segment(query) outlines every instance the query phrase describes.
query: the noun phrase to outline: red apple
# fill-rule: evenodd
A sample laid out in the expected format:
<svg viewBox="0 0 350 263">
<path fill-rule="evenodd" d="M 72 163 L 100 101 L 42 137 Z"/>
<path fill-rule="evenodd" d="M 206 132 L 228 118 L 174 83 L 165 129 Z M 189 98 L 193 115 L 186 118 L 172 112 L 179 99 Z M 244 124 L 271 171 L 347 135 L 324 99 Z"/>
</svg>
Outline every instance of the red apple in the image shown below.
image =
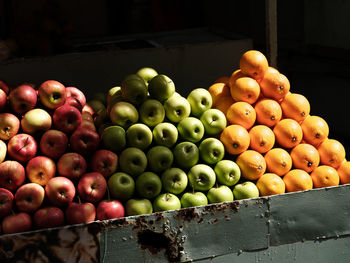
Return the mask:
<svg viewBox="0 0 350 263">
<path fill-rule="evenodd" d="M 41 137 L 39 145 L 40 147 L 41 152 L 46 156 L 51 158 L 56 159 L 60 157 L 66 152 L 68 145 L 68 139 L 67 135 L 63 132 L 58 130 L 50 129 L 52 130 L 47 130 Z"/>
<path fill-rule="evenodd" d="M 79 89 L 75 87 L 66 87 L 67 97 L 72 97 L 79 101 L 79 105 L 80 104 L 82 108 L 86 105 L 86 98 L 83 92 Z"/>
<path fill-rule="evenodd" d="M 73 181 L 78 179 L 84 174 L 85 174 L 87 168 L 87 164 L 85 158 L 81 155 L 75 152 L 70 152 L 62 155 L 57 162 L 57 166 L 58 174 L 61 176 L 66 177 Z"/>
<path fill-rule="evenodd" d="M 71 180 L 65 177 L 62 177 L 58 176 L 60 177 L 55 177 L 51 179 L 50 179 L 45 188 L 45 193 L 49 201 L 52 205 L 62 207 L 62 206 L 66 206 L 70 203 L 72 202 L 76 192 L 75 187 Z"/>
<path fill-rule="evenodd" d="M 44 186 L 48 183 L 50 179 L 54 177 L 56 173 L 56 165 L 54 161 L 50 158 L 45 156 L 37 156 L 28 161 L 28 162 L 26 166 L 26 175 L 30 182 L 40 184 L 38 185 Z"/>
<path fill-rule="evenodd" d="M 10 91 L 9 97 L 9 104 L 12 111 L 18 114 L 23 114 L 28 111 L 32 109 L 36 106 L 37 100 L 37 92 L 35 89 L 28 85 L 21 85 Z"/>
<path fill-rule="evenodd" d="M 93 116 L 95 113 L 94 109 L 88 104 L 85 104 L 85 105 L 82 110 L 82 112 L 88 112 Z"/>
<path fill-rule="evenodd" d="M 83 119 L 79 127 L 78 128 L 78 129 L 82 128 L 83 129 L 89 129 L 95 131 L 96 131 L 96 126 L 94 122 L 92 120 L 92 122 L 88 120 L 85 120 Z"/>
<path fill-rule="evenodd" d="M 109 150 L 101 149 L 99 149 L 91 156 L 90 161 L 90 166 L 92 171 L 95 172 L 101 173 L 104 177 L 108 177 L 114 173 L 116 171 L 118 162 L 118 156 L 113 152 Z"/>
<path fill-rule="evenodd" d="M 0 188 L 0 218 L 1 218 L 10 214 L 12 210 L 13 206 L 13 202 L 14 198 L 13 194 L 8 190 L 4 188 Z"/>
<path fill-rule="evenodd" d="M 85 111 L 83 112 L 82 113 L 82 118 L 83 122 L 85 120 L 89 121 L 94 122 L 93 115 L 89 112 Z"/>
<path fill-rule="evenodd" d="M 68 224 L 73 224 L 88 223 L 94 221 L 96 217 L 96 211 L 95 206 L 91 203 L 81 203 L 71 202 L 66 209 L 65 213 L 65 217 Z"/>
<path fill-rule="evenodd" d="M 53 122 L 56 128 L 68 134 L 72 133 L 74 131 L 78 128 L 82 121 L 82 117 L 80 112 L 76 107 L 65 104 L 56 109 L 53 114 Z"/>
<path fill-rule="evenodd" d="M 2 225 L 2 230 L 4 234 L 8 234 L 24 232 L 29 231 L 32 229 L 32 220 L 31 216 L 27 213 L 23 212 L 19 212 L 21 213 L 13 214 L 9 215 L 3 218 Z"/>
<path fill-rule="evenodd" d="M 79 153 L 85 156 L 85 155 L 89 155 L 93 153 L 98 149 L 99 145 L 99 134 L 95 131 L 88 129 L 87 129 L 80 128 L 75 130 L 72 134 L 70 138 L 70 143 L 71 147 L 74 151 Z"/>
<path fill-rule="evenodd" d="M 8 95 L 10 91 L 10 89 L 8 85 L 4 80 L 0 79 L 0 89 L 2 90 Z"/>
<path fill-rule="evenodd" d="M 0 91 L 0 112 L 3 112 L 5 109 L 7 105 L 7 95 L 1 88 Z"/>
<path fill-rule="evenodd" d="M 25 184 L 24 184 L 18 188 L 15 194 L 15 204 L 19 211 L 24 212 L 30 213 L 36 211 L 42 204 L 44 199 L 45 193 L 44 189 L 41 185 L 34 183 L 27 183 Z"/>
<path fill-rule="evenodd" d="M 78 99 L 77 99 L 73 97 L 67 97 L 64 105 L 69 105 L 74 107 L 78 109 L 79 111 L 80 112 L 81 112 L 83 107 L 81 105 Z"/>
<path fill-rule="evenodd" d="M 18 118 L 13 114 L 9 113 L 0 113 L 0 139 L 4 140 L 8 140 L 18 133 L 19 127 L 20 129 L 20 122 Z"/>
<path fill-rule="evenodd" d="M 47 80 L 39 86 L 38 92 L 39 98 L 42 104 L 46 107 L 50 109 L 55 109 L 64 104 L 66 99 L 66 90 L 65 86 L 61 83 L 57 81 L 53 80 Z"/>
<path fill-rule="evenodd" d="M 60 208 L 52 206 L 49 206 L 38 209 L 34 214 L 33 217 L 33 221 L 35 226 L 40 229 L 46 228 L 59 227 L 64 225 L 64 218 L 65 220 L 64 212 Z"/>
<path fill-rule="evenodd" d="M 125 213 L 125 210 L 123 205 L 120 201 L 116 200 L 102 200 L 98 205 L 96 211 L 97 209 L 97 219 L 100 220 L 106 220 L 111 219 L 124 217 Z"/>
<path fill-rule="evenodd" d="M 19 133 L 21 134 L 17 134 L 10 139 L 8 143 L 8 153 L 13 159 L 18 161 L 21 162 L 26 162 L 31 159 L 36 155 L 37 151 L 37 143 L 33 137 L 31 135 L 23 133 Z"/>
<path fill-rule="evenodd" d="M 25 176 L 25 169 L 22 164 L 16 161 L 12 160 L 8 160 L 0 164 L 0 187 L 6 188 L 7 189 L 11 191 L 14 191 L 24 183 L 26 177 Z"/>
<path fill-rule="evenodd" d="M 80 178 L 77 186 L 77 190 L 79 194 L 80 197 L 86 201 L 95 203 L 101 200 L 104 196 L 106 192 L 107 187 L 107 183 L 106 180 L 102 174 L 95 172 L 91 172 L 85 174 Z"/>
</svg>

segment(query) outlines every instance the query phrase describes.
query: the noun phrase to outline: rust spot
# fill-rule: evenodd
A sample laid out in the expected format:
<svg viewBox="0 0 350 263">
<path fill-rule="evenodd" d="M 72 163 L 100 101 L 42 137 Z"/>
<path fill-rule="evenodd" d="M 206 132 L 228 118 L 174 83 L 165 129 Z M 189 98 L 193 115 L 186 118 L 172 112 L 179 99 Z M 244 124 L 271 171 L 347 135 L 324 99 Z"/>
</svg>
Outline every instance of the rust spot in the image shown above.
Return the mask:
<svg viewBox="0 0 350 263">
<path fill-rule="evenodd" d="M 197 223 L 199 224 L 203 222 L 203 218 L 200 218 Z"/>
<path fill-rule="evenodd" d="M 140 217 L 136 217 L 134 222 L 132 223 L 133 225 L 132 230 L 140 229 L 143 230 L 148 228 L 149 226 L 148 222 L 146 221 L 146 217 L 144 216 L 138 216 Z"/>
<path fill-rule="evenodd" d="M 182 209 L 177 212 L 176 217 L 183 219 L 185 221 L 189 221 L 189 222 L 199 217 L 199 214 L 195 208 L 191 207 L 191 208 Z"/>
<path fill-rule="evenodd" d="M 237 212 L 238 212 L 240 204 L 238 203 L 240 202 L 229 202 L 228 205 L 232 211 Z"/>
</svg>

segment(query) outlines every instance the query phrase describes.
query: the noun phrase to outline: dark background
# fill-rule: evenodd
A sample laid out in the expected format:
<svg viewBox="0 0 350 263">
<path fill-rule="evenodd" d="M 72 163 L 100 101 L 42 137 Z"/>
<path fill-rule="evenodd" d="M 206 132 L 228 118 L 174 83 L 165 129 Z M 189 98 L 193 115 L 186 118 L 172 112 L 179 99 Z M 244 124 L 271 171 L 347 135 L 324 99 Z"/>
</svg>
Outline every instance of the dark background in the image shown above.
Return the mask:
<svg viewBox="0 0 350 263">
<path fill-rule="evenodd" d="M 134 0 L 130 1 L 102 0 L 89 1 L 79 0 L 38 0 L 34 1 L 18 0 L 0 0 L 0 64 L 19 58 L 48 57 L 62 54 L 78 52 L 91 52 L 101 50 L 128 50 L 154 47 L 149 43 L 141 40 L 121 41 L 130 35 L 155 33 L 206 27 L 212 27 L 225 30 L 252 40 L 254 48 L 266 53 L 266 12 L 265 1 L 257 0 L 236 1 L 236 0 L 217 1 L 202 0 Z M 350 87 L 350 20 L 349 15 L 350 1 L 342 0 L 297 0 L 293 1 L 277 1 L 278 57 L 278 69 L 290 79 L 292 91 L 306 96 L 311 103 L 311 114 L 322 116 L 330 124 L 330 136 L 343 142 L 346 146 L 350 145 L 350 133 L 348 100 Z"/>
</svg>

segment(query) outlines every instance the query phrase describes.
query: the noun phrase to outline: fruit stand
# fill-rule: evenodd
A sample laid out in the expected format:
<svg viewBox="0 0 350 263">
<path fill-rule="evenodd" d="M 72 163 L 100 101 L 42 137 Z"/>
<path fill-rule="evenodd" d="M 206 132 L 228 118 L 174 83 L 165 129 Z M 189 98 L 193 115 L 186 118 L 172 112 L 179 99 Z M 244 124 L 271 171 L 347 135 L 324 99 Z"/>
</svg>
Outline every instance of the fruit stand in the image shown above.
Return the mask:
<svg viewBox="0 0 350 263">
<path fill-rule="evenodd" d="M 287 77 L 270 66 L 262 53 L 251 49 L 251 40 L 204 30 L 177 33 L 186 39 L 186 33 L 208 41 L 198 44 L 182 44 L 179 37 L 159 35 L 155 38 L 145 40 L 158 48 L 82 54 L 70 54 L 54 57 L 10 62 L 0 65 L 1 77 L 12 84 L 2 110 L 11 112 L 18 124 L 1 129 L 6 152 L 0 163 L 1 183 L 1 209 L 0 262 L 130 262 L 229 262 L 235 261 L 244 262 L 328 262 L 332 260 L 344 263 L 350 256 L 348 250 L 350 227 L 348 218 L 350 170 L 343 145 L 328 135 L 329 131 L 327 123 L 310 115 L 310 105 L 305 97 L 291 90 Z M 16 106 L 19 88 L 35 95 L 35 103 Z M 16 162 L 17 175 L 23 170 L 23 179 L 12 177 L 6 181 L 3 177 L 15 175 L 6 165 L 10 162 Z M 39 150 L 23 152 L 28 146 L 36 144 Z M 71 160 L 79 157 L 79 166 L 69 166 Z M 140 59 L 153 68 L 140 68 Z M 268 158 L 268 152 L 278 148 L 279 152 Z M 239 70 L 232 66 L 232 61 L 239 61 Z M 12 197 L 10 209 L 5 194 Z M 141 135 L 150 134 L 148 139 L 139 139 Z M 274 104 L 280 110 L 270 111 Z M 75 86 L 84 91 L 84 97 Z M 13 178 L 21 181 L 14 185 Z M 160 74 L 153 69 L 163 69 Z"/>
</svg>

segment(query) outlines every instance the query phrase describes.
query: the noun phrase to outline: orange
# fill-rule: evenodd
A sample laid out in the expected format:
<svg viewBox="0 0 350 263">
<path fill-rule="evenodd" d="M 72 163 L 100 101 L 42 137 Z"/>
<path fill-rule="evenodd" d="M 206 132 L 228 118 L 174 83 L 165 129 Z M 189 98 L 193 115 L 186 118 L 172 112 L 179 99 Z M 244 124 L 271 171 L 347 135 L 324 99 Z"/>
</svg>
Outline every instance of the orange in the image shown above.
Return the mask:
<svg viewBox="0 0 350 263">
<path fill-rule="evenodd" d="M 317 148 L 320 156 L 320 163 L 326 165 L 328 165 L 336 169 L 338 168 L 345 159 L 346 152 L 344 146 L 338 141 L 334 139 L 330 139 L 328 138 L 322 142 Z"/>
<path fill-rule="evenodd" d="M 313 181 L 314 188 L 319 188 L 339 185 L 340 178 L 336 169 L 330 166 L 326 165 L 320 165 L 311 173 L 311 177 Z"/>
<path fill-rule="evenodd" d="M 251 104 L 255 103 L 259 97 L 260 91 L 260 87 L 256 80 L 250 77 L 239 77 L 234 81 L 230 87 L 230 91 L 232 98 L 236 101 L 243 101 L 248 103 Z"/>
<path fill-rule="evenodd" d="M 320 160 L 320 157 L 318 151 L 315 147 L 310 144 L 304 143 L 300 143 L 291 150 L 290 154 L 293 162 L 293 166 L 298 169 L 301 169 L 309 173 L 313 171 L 319 164 Z"/>
<path fill-rule="evenodd" d="M 286 192 L 293 192 L 300 191 L 309 190 L 313 188 L 313 182 L 311 177 L 310 174 L 305 171 L 301 169 L 294 169 L 290 171 L 285 175 L 284 174 L 283 180 L 285 184 L 286 190 Z"/>
<path fill-rule="evenodd" d="M 216 83 L 223 83 L 227 85 L 228 85 L 230 77 L 226 76 L 222 76 L 220 77 L 213 82 Z"/>
<path fill-rule="evenodd" d="M 254 108 L 256 112 L 257 122 L 257 123 L 265 125 L 269 127 L 273 127 L 274 126 L 281 120 L 282 116 L 282 110 L 280 104 L 276 101 L 272 99 L 261 99 L 256 103 Z"/>
<path fill-rule="evenodd" d="M 300 94 L 294 93 L 289 93 L 283 100 L 281 103 L 282 112 L 284 117 L 293 119 L 300 123 L 309 115 L 310 111 L 310 104 L 306 97 Z"/>
<path fill-rule="evenodd" d="M 220 98 L 226 96 L 231 96 L 230 94 L 230 90 L 229 86 L 224 83 L 215 83 L 209 87 L 208 90 L 212 98 L 212 104 L 214 107 L 219 99 Z"/>
<path fill-rule="evenodd" d="M 264 78 L 262 80 L 259 84 L 260 84 L 261 91 L 265 97 L 270 98 L 271 98 L 277 101 L 281 101 L 286 96 L 290 89 L 290 85 L 289 81 L 286 76 L 285 76 L 279 72 L 279 71 L 272 67 L 269 67 L 265 74 Z"/>
<path fill-rule="evenodd" d="M 248 130 L 249 129 L 254 125 L 256 118 L 256 114 L 254 109 L 250 104 L 246 102 L 240 101 L 241 102 L 236 102 L 229 107 L 226 113 L 226 117 L 228 122 L 231 124 L 238 124 L 242 126 Z"/>
<path fill-rule="evenodd" d="M 309 115 L 301 124 L 302 129 L 303 133 L 303 139 L 314 146 L 317 147 L 328 137 L 329 133 L 329 127 L 326 121 L 322 118 L 318 116 L 313 115 Z"/>
<path fill-rule="evenodd" d="M 226 113 L 229 107 L 235 102 L 232 98 L 231 96 L 223 96 L 219 98 L 218 99 L 214 108 L 218 109 L 224 113 L 226 116 Z"/>
<path fill-rule="evenodd" d="M 290 155 L 285 149 L 279 148 L 272 148 L 271 150 L 266 153 L 264 157 L 266 162 L 267 170 L 268 172 L 278 174 L 276 175 L 282 176 L 289 172 L 292 167 L 292 159 Z"/>
<path fill-rule="evenodd" d="M 341 184 L 349 184 L 350 182 L 350 161 L 347 161 L 345 159 L 337 170 L 338 174 L 339 175 Z"/>
<path fill-rule="evenodd" d="M 303 135 L 301 127 L 298 122 L 292 119 L 287 118 L 281 120 L 277 123 L 273 129 L 273 131 L 275 135 L 277 143 L 281 146 L 288 149 L 294 147 L 300 143 L 302 139 Z"/>
<path fill-rule="evenodd" d="M 264 173 L 259 179 L 256 183 L 256 185 L 259 191 L 261 197 L 262 196 L 267 196 L 272 195 L 281 194 L 285 193 L 285 184 L 282 178 L 276 174 L 272 173 Z"/>
<path fill-rule="evenodd" d="M 253 127 L 252 127 L 249 132 L 250 140 L 250 148 L 260 153 L 265 153 L 269 151 L 274 146 L 275 140 L 275 136 L 272 130 L 268 127 L 264 125 L 257 125 Z"/>
<path fill-rule="evenodd" d="M 223 144 L 224 144 L 226 152 L 233 155 L 237 155 L 247 150 L 249 146 L 250 142 L 250 139 L 248 131 L 243 127 L 239 125 L 230 125 L 226 127 L 225 127 L 221 134 L 220 135 L 220 139 Z"/>
<path fill-rule="evenodd" d="M 230 77 L 228 84 L 230 88 L 234 86 L 235 85 L 235 81 L 239 78 L 242 77 L 246 77 L 248 76 L 244 75 L 240 69 L 238 69 L 234 71 Z"/>
<path fill-rule="evenodd" d="M 264 54 L 259 51 L 255 50 L 249 50 L 242 55 L 239 62 L 239 66 L 243 74 L 247 75 L 256 80 L 259 81 L 264 77 L 265 73 L 268 68 L 268 62 Z"/>
<path fill-rule="evenodd" d="M 266 168 L 266 163 L 264 158 L 259 152 L 252 150 L 248 150 L 243 152 L 237 157 L 236 162 L 237 164 L 240 168 L 242 177 L 248 180 L 256 180 L 260 178 L 265 172 Z"/>
</svg>

